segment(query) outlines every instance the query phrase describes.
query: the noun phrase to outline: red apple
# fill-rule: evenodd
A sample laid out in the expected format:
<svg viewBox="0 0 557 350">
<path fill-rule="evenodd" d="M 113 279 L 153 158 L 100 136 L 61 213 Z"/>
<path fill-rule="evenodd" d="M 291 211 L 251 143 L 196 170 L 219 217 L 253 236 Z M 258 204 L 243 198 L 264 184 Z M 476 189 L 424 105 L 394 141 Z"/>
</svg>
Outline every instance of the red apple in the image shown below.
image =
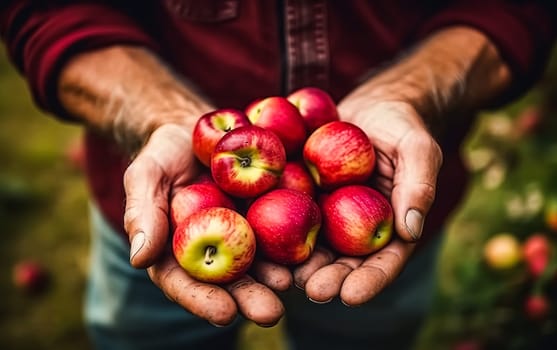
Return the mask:
<svg viewBox="0 0 557 350">
<path fill-rule="evenodd" d="M 321 126 L 308 137 L 303 149 L 303 158 L 316 184 L 325 190 L 331 190 L 345 185 L 366 183 L 375 168 L 375 153 L 373 145 L 364 131 L 354 124 L 342 121 L 334 121 Z"/>
<path fill-rule="evenodd" d="M 546 202 L 544 209 L 544 218 L 546 226 L 553 232 L 557 232 L 557 196 L 553 195 L 549 196 Z"/>
<path fill-rule="evenodd" d="M 303 119 L 297 108 L 284 97 L 276 96 L 271 96 L 252 103 L 246 108 L 246 113 L 251 123 L 274 132 L 283 143 L 286 153 L 291 156 L 301 152 L 307 133 Z"/>
<path fill-rule="evenodd" d="M 210 167 L 210 158 L 216 144 L 226 133 L 238 127 L 250 125 L 251 123 L 243 111 L 234 109 L 218 109 L 202 115 L 197 121 L 192 132 L 193 152 L 203 165 Z"/>
<path fill-rule="evenodd" d="M 49 280 L 49 275 L 47 271 L 43 266 L 43 265 L 35 261 L 29 260 L 22 260 L 15 264 L 13 268 L 12 275 L 14 285 L 20 290 L 27 294 L 37 294 L 45 290 Z"/>
<path fill-rule="evenodd" d="M 498 270 L 503 270 L 515 267 L 522 259 L 521 245 L 515 236 L 510 233 L 503 232 L 496 234 L 488 239 L 485 243 L 483 249 L 483 254 L 485 261 L 489 267 Z"/>
<path fill-rule="evenodd" d="M 244 275 L 251 265 L 255 255 L 256 243 L 253 231 L 247 220 L 234 210 L 227 208 L 213 207 L 200 210 L 189 216 L 178 226 L 174 232 L 172 244 L 174 254 L 180 266 L 191 276 L 200 281 L 219 284 L 231 282 Z"/>
<path fill-rule="evenodd" d="M 527 296 L 524 302 L 524 310 L 527 317 L 532 320 L 536 320 L 536 321 L 545 319 L 549 313 L 551 307 L 550 302 L 546 296 L 542 294 L 534 294 Z"/>
<path fill-rule="evenodd" d="M 382 194 L 369 186 L 361 185 L 348 185 L 339 188 L 321 198 L 320 206 L 323 217 L 323 226 L 322 231 L 326 240 L 335 251 L 351 256 L 361 256 L 370 254 L 382 248 L 390 241 L 393 230 L 393 213 L 391 205 Z"/>
<path fill-rule="evenodd" d="M 204 168 L 199 174 L 193 181 L 192 183 L 205 183 L 216 184 L 214 181 L 214 180 L 210 171 L 210 168 Z"/>
<path fill-rule="evenodd" d="M 246 113 L 252 109 L 256 107 L 254 106 L 258 104 L 266 97 L 261 97 L 253 100 L 246 106 L 244 110 L 245 112 Z"/>
<path fill-rule="evenodd" d="M 315 197 L 315 185 L 312 178 L 310 174 L 303 163 L 299 161 L 287 161 L 285 168 L 277 186 L 277 188 L 282 188 L 291 189 L 303 192 L 309 195 L 313 198 Z"/>
<path fill-rule="evenodd" d="M 85 145 L 83 140 L 81 136 L 71 140 L 71 141 L 66 147 L 65 152 L 65 156 L 69 164 L 75 169 L 81 171 L 85 171 L 86 163 L 86 156 Z"/>
<path fill-rule="evenodd" d="M 199 183 L 194 183 L 180 189 L 173 195 L 170 204 L 170 215 L 172 227 L 175 228 L 190 215 L 204 208 L 217 207 L 224 207 L 232 209 L 235 209 L 235 205 L 231 198 L 220 189 L 215 183 L 207 182 L 201 182 Z"/>
<path fill-rule="evenodd" d="M 304 87 L 293 92 L 286 97 L 291 103 L 297 107 L 304 120 L 305 125 L 308 132 L 311 133 L 319 127 L 329 122 L 339 120 L 339 116 L 336 104 L 328 93 L 321 89 L 314 87 Z"/>
<path fill-rule="evenodd" d="M 522 138 L 534 135 L 540 130 L 543 125 L 544 119 L 543 111 L 537 106 L 529 106 L 522 111 L 517 117 L 514 122 L 514 129 L 517 137 Z"/>
<path fill-rule="evenodd" d="M 236 128 L 223 136 L 216 146 L 211 158 L 211 172 L 214 180 L 220 188 L 230 195 L 241 198 L 253 198 L 273 188 L 278 184 L 286 163 L 286 156 L 284 148 L 279 138 L 272 131 L 253 125 Z"/>
<path fill-rule="evenodd" d="M 482 350 L 483 346 L 480 340 L 474 339 L 462 339 L 457 342 L 451 346 L 450 350 Z"/>
<path fill-rule="evenodd" d="M 269 260 L 277 263 L 291 265 L 303 262 L 310 256 L 314 248 L 318 232 L 321 226 L 321 213 L 318 205 L 309 195 L 295 190 L 287 189 L 275 189 L 255 199 L 248 209 L 246 217 L 255 232 L 258 250 Z"/>
<path fill-rule="evenodd" d="M 548 258 L 544 256 L 536 256 L 526 261 L 526 265 L 529 273 L 533 278 L 537 278 L 541 276 L 544 272 L 546 269 L 548 265 Z"/>
<path fill-rule="evenodd" d="M 551 255 L 551 244 L 548 238 L 543 233 L 534 233 L 525 240 L 522 246 L 522 253 L 529 272 L 534 278 L 541 276 L 545 270 L 549 262 Z"/>
</svg>

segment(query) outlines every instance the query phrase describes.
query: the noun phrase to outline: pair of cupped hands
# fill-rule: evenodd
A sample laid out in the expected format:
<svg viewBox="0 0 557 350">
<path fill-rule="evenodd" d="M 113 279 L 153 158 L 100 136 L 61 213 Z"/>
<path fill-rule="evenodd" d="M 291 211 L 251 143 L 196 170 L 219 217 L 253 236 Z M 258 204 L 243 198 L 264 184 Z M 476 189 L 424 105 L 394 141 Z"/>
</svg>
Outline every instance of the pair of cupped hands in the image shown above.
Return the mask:
<svg viewBox="0 0 557 350">
<path fill-rule="evenodd" d="M 228 325 L 239 314 L 261 326 L 274 326 L 286 312 L 278 294 L 294 286 L 303 289 L 310 301 L 324 303 L 338 297 L 348 306 L 356 306 L 366 303 L 381 291 L 397 277 L 408 261 L 422 232 L 423 223 L 435 196 L 436 182 L 442 159 L 441 149 L 429 132 L 422 119 L 411 105 L 400 101 L 371 101 L 361 92 L 355 91 L 338 104 L 341 119 L 354 123 L 366 132 L 375 146 L 377 163 L 372 184 L 390 199 L 394 212 L 395 238 L 383 249 L 366 257 L 340 256 L 319 245 L 307 261 L 298 266 L 288 267 L 265 261 L 255 261 L 249 273 L 239 280 L 227 285 L 219 286 L 200 282 L 189 276 L 178 264 L 169 247 L 169 198 L 173 192 L 194 180 L 199 170 L 192 151 L 191 132 L 181 125 L 167 124 L 156 129 L 131 163 L 124 176 L 126 203 L 124 223 L 131 242 L 130 261 L 135 268 L 146 268 L 151 279 L 167 297 L 187 310 L 217 326 Z"/>
</svg>

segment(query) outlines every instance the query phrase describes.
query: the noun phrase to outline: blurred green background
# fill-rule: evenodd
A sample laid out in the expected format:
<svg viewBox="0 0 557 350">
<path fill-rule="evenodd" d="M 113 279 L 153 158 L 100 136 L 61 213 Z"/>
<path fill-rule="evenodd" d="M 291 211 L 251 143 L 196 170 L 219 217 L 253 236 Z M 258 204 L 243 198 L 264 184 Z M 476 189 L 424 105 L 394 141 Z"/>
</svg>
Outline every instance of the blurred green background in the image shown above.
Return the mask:
<svg viewBox="0 0 557 350">
<path fill-rule="evenodd" d="M 556 123 L 557 77 L 554 58 L 543 80 L 525 96 L 502 109 L 482 114 L 463 148 L 463 154 L 473 178 L 466 197 L 448 224 L 446 237 L 439 265 L 435 307 L 415 347 L 423 349 L 537 349 L 557 332 L 555 304 L 557 300 L 556 284 L 557 254 L 551 254 L 541 276 L 534 277 L 529 273 L 527 261 L 521 254 L 510 267 L 495 268 L 487 263 L 484 254 L 487 241 L 501 233 L 510 233 L 521 250 L 525 241 L 535 233 L 541 233 L 549 242 L 549 250 L 557 250 L 557 229 L 548 222 L 557 192 L 557 130 Z M 81 129 L 77 125 L 65 124 L 44 115 L 34 107 L 24 82 L 6 59 L 5 52 L 0 51 L 0 223 L 2 230 L 0 248 L 0 349 L 89 349 L 82 322 L 82 301 L 88 262 L 88 244 L 87 191 L 79 161 Z M 39 293 L 25 293 L 13 283 L 13 268 L 21 261 L 36 261 L 45 268 L 50 278 L 47 286 Z M 241 340 L 241 349 L 284 349 L 280 325 L 269 330 L 249 325 L 244 329 Z M 524 301 L 533 294 L 543 296 L 549 306 L 543 315 L 534 319 L 524 310 Z"/>
</svg>

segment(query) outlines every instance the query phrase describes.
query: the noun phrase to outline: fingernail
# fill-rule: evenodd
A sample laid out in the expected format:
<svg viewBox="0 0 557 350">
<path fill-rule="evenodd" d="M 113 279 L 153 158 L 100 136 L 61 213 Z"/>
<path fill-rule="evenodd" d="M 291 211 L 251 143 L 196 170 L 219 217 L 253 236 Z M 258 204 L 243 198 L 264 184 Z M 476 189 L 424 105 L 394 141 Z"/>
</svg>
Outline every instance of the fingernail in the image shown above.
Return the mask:
<svg viewBox="0 0 557 350">
<path fill-rule="evenodd" d="M 314 303 L 319 304 L 326 304 L 332 301 L 332 298 L 322 301 L 315 300 L 309 297 L 308 298 L 309 300 Z"/>
<path fill-rule="evenodd" d="M 353 306 L 355 305 L 351 305 L 346 302 L 342 299 L 341 298 L 341 303 L 345 306 L 351 308 L 355 307 Z"/>
<path fill-rule="evenodd" d="M 258 323 L 257 325 L 264 328 L 269 328 L 274 327 L 277 323 L 278 322 L 275 322 L 271 323 Z"/>
<path fill-rule="evenodd" d="M 139 251 L 143 247 L 145 240 L 145 236 L 144 232 L 138 232 L 134 237 L 131 243 L 130 252 L 130 261 L 132 261 L 134 257 Z"/>
<path fill-rule="evenodd" d="M 419 240 L 422 234 L 423 225 L 424 219 L 423 221 L 423 216 L 418 210 L 414 209 L 409 209 L 406 215 L 405 223 L 408 230 L 413 240 Z"/>
<path fill-rule="evenodd" d="M 225 326 L 226 325 L 222 325 L 214 323 L 210 321 L 207 321 L 213 326 L 219 328 L 224 328 Z"/>
<path fill-rule="evenodd" d="M 175 300 L 168 294 L 164 291 L 163 292 L 164 296 L 170 301 L 175 302 Z"/>
</svg>

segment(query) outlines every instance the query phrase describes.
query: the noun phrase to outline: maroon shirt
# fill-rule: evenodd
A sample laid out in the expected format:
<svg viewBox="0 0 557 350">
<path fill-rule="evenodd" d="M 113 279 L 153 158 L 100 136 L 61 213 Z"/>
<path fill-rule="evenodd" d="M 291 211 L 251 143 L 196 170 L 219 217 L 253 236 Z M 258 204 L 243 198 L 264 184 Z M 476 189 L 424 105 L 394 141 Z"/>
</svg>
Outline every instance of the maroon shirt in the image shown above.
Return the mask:
<svg viewBox="0 0 557 350">
<path fill-rule="evenodd" d="M 513 96 L 522 93 L 538 78 L 544 67 L 555 35 L 555 10 L 533 1 L 446 1 L 392 0 L 378 1 L 256 0 L 74 1 L 38 1 L 25 0 L 7 2 L 0 6 L 0 33 L 6 44 L 11 59 L 27 80 L 37 105 L 56 116 L 67 117 L 58 102 L 56 94 L 57 76 L 66 59 L 75 53 L 115 44 L 135 44 L 149 47 L 170 63 L 174 69 L 196 85 L 215 106 L 242 108 L 256 98 L 274 95 L 284 95 L 299 87 L 311 85 L 326 89 L 337 102 L 358 85 L 367 74 L 392 60 L 399 53 L 430 33 L 443 27 L 460 24 L 474 27 L 486 33 L 493 41 L 512 70 L 516 85 Z M 128 161 L 111 141 L 89 131 L 87 135 L 87 174 L 93 197 L 113 225 L 123 231 L 124 195 L 122 177 Z M 438 230 L 443 221 L 458 202 L 465 187 L 466 174 L 459 157 L 459 144 L 468 129 L 461 124 L 440 141 L 444 151 L 444 165 L 439 178 L 437 199 L 428 217 L 426 231 Z"/>
</svg>

